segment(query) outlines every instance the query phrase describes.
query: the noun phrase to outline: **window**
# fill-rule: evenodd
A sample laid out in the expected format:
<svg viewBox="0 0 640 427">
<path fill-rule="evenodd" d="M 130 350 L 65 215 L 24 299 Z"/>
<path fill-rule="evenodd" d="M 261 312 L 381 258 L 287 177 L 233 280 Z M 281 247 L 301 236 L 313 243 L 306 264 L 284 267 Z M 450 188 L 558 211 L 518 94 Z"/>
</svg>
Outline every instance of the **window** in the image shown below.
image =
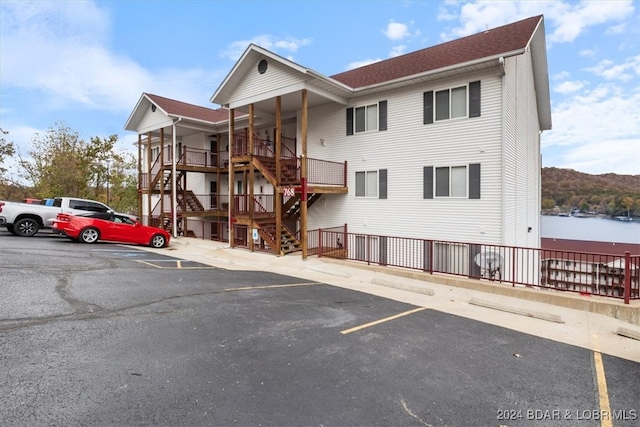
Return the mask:
<svg viewBox="0 0 640 427">
<path fill-rule="evenodd" d="M 377 171 L 366 171 L 356 172 L 356 197 L 378 198 L 383 199 L 387 198 L 387 169 L 382 169 Z"/>
<path fill-rule="evenodd" d="M 347 108 L 346 112 L 347 114 L 346 120 L 347 132 L 346 130 L 347 135 L 353 135 L 354 133 L 358 133 L 370 131 L 382 131 L 387 130 L 387 100 L 364 106 Z"/>
<path fill-rule="evenodd" d="M 424 167 L 423 174 L 423 199 L 429 199 L 444 197 L 459 198 L 480 199 L 480 164 L 471 164 L 467 166 L 454 166 L 436 167 L 430 166 Z"/>
<path fill-rule="evenodd" d="M 423 92 L 423 124 L 429 124 L 438 121 L 468 117 L 476 117 L 480 116 L 480 81 L 476 81 L 463 86 L 436 91 Z"/>
<path fill-rule="evenodd" d="M 151 149 L 151 155 L 150 160 L 151 158 L 151 163 L 154 163 L 158 157 L 159 153 L 159 147 L 156 147 Z"/>
</svg>

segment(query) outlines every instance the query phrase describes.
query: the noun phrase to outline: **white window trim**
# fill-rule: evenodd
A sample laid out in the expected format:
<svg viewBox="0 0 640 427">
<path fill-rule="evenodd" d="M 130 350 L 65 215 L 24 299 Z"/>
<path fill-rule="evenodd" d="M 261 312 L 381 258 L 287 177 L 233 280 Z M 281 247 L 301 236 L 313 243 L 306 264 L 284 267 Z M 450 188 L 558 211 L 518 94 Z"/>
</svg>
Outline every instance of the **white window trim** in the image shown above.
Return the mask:
<svg viewBox="0 0 640 427">
<path fill-rule="evenodd" d="M 357 134 L 361 134 L 371 132 L 377 132 L 379 129 L 379 101 L 374 103 L 370 103 L 363 105 L 353 106 L 353 131 L 354 135 Z M 365 109 L 365 130 L 361 131 L 357 131 L 357 111 L 360 107 Z M 369 125 L 368 120 L 369 115 L 368 112 L 369 107 L 373 107 L 374 105 L 376 108 L 376 125 L 374 129 L 368 129 Z"/>
<path fill-rule="evenodd" d="M 433 199 L 469 199 L 469 167 L 468 163 L 463 165 L 449 165 L 433 166 Z M 452 196 L 452 177 L 451 172 L 452 168 L 460 168 L 465 167 L 465 179 L 464 183 L 465 187 L 465 194 L 460 196 Z M 448 196 L 437 196 L 437 169 L 447 168 L 449 172 L 449 181 Z"/>
<path fill-rule="evenodd" d="M 365 179 L 364 186 L 365 184 L 365 195 L 363 196 L 357 195 L 357 177 L 356 180 L 356 185 L 354 185 L 355 191 L 354 196 L 359 199 L 364 199 L 366 198 L 371 199 L 375 199 L 379 198 L 379 170 L 366 170 L 364 171 L 356 171 L 355 176 L 356 178 L 358 173 L 364 173 Z M 371 195 L 367 194 L 368 183 L 367 179 L 370 173 L 376 173 L 375 185 L 376 189 L 375 191 L 375 195 Z"/>
<path fill-rule="evenodd" d="M 433 123 L 445 122 L 453 120 L 460 120 L 469 118 L 469 83 L 448 87 L 443 87 L 439 89 L 433 89 Z M 452 90 L 456 89 L 465 87 L 465 115 L 463 116 L 452 118 Z M 446 90 L 449 92 L 449 117 L 446 119 L 437 119 L 437 93 Z"/>
</svg>

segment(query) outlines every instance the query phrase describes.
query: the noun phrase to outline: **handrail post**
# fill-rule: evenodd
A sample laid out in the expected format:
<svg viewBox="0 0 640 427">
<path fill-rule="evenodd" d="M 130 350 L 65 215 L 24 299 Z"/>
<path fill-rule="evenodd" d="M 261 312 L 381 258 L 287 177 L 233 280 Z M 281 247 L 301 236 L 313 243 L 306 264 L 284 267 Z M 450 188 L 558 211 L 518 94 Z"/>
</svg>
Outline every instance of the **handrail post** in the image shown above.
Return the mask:
<svg viewBox="0 0 640 427">
<path fill-rule="evenodd" d="M 429 240 L 429 273 L 432 274 L 433 274 L 433 262 L 434 256 L 433 251 L 434 249 L 433 240 Z"/>
<path fill-rule="evenodd" d="M 516 279 L 516 253 L 517 249 L 514 247 L 511 248 L 512 256 L 512 287 L 515 287 Z"/>
<path fill-rule="evenodd" d="M 322 228 L 319 228 L 318 231 L 318 256 L 319 258 L 322 257 L 322 241 L 323 243 L 322 236 Z"/>
<path fill-rule="evenodd" d="M 347 160 L 346 162 L 345 160 L 344 165 L 343 182 L 345 188 L 347 185 Z"/>
<path fill-rule="evenodd" d="M 625 257 L 624 276 L 625 280 L 624 285 L 624 304 L 630 304 L 631 282 L 631 257 L 629 251 L 625 251 Z"/>
</svg>

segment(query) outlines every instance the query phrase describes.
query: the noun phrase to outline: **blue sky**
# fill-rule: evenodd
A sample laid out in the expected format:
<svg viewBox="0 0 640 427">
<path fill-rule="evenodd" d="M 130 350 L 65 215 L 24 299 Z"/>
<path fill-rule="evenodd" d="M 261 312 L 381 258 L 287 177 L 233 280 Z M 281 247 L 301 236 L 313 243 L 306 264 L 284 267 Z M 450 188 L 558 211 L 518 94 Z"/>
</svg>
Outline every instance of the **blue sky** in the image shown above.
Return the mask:
<svg viewBox="0 0 640 427">
<path fill-rule="evenodd" d="M 640 174 L 640 5 L 631 1 L 344 1 L 20 1 L 0 0 L 0 127 L 9 133 L 5 138 L 16 143 L 21 155 L 26 155 L 33 136 L 62 121 L 87 139 L 118 134 L 121 147 L 132 151 L 136 135 L 122 128 L 143 91 L 203 106 L 218 107 L 207 102 L 249 43 L 254 43 L 323 74 L 328 75 L 540 14 L 545 16 L 552 109 L 553 130 L 542 133 L 543 166 L 569 168 L 588 173 Z"/>
</svg>

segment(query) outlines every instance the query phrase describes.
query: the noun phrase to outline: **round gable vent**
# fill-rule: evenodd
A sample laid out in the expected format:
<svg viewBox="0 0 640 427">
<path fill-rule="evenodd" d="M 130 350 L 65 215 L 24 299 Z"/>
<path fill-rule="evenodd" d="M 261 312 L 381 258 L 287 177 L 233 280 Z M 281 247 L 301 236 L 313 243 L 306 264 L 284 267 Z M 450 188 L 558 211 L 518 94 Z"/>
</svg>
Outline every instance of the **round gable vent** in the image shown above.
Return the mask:
<svg viewBox="0 0 640 427">
<path fill-rule="evenodd" d="M 266 71 L 268 66 L 268 62 L 264 59 L 263 59 L 259 62 L 258 67 L 258 71 L 260 74 L 264 74 Z"/>
</svg>

